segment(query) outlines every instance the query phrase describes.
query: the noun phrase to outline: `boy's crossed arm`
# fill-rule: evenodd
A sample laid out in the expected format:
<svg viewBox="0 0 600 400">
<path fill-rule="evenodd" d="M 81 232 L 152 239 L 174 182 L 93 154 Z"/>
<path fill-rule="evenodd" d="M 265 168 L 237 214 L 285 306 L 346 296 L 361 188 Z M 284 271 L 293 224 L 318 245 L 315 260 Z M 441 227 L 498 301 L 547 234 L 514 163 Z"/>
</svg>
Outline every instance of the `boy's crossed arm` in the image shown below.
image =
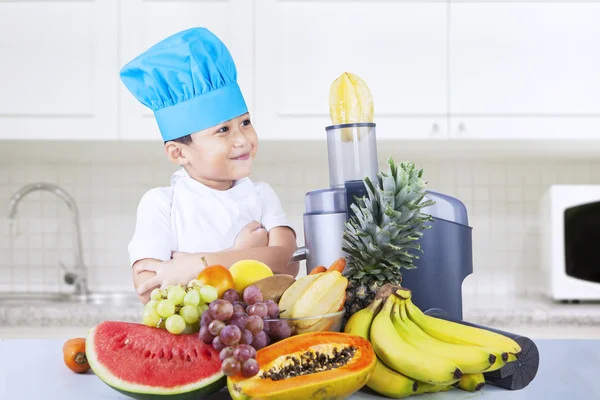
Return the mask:
<svg viewBox="0 0 600 400">
<path fill-rule="evenodd" d="M 240 260 L 247 259 L 259 260 L 269 266 L 275 274 L 288 274 L 296 277 L 299 267 L 298 263 L 289 263 L 290 258 L 297 248 L 296 238 L 292 230 L 287 227 L 276 227 L 267 232 L 258 222 L 254 221 L 243 228 L 237 238 L 233 247 L 225 251 L 209 253 L 174 253 L 172 259 L 164 262 L 156 259 L 142 259 L 133 264 L 133 280 L 140 299 L 144 303 L 149 301 L 151 291 L 155 288 L 162 287 L 172 284 L 186 284 L 197 276 L 204 267 L 202 256 L 206 259 L 208 265 L 222 265 L 228 267 Z"/>
</svg>

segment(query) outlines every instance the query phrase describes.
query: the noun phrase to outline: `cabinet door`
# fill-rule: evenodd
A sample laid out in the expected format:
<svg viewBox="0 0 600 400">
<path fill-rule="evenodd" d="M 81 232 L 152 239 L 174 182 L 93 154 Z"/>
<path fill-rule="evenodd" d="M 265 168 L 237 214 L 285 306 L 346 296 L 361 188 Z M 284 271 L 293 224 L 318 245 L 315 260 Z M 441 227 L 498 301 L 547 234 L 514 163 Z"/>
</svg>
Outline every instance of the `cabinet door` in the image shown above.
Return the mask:
<svg viewBox="0 0 600 400">
<path fill-rule="evenodd" d="M 118 5 L 117 0 L 59 1 L 49 0 L 44 2 L 28 1 L 0 2 L 0 109 L 0 139 L 66 139 L 81 140 L 117 138 L 118 120 L 118 109 L 115 103 L 118 97 L 117 75 L 118 43 L 117 38 Z"/>
<path fill-rule="evenodd" d="M 469 3 L 452 2 L 450 8 L 450 128 L 452 136 L 481 139 L 600 138 L 600 24 L 600 3 L 564 2 L 487 2 Z"/>
<path fill-rule="evenodd" d="M 280 140 L 325 139 L 325 126 L 332 125 L 329 113 L 329 91 L 332 83 L 342 72 L 351 72 L 361 77 L 372 91 L 378 138 L 429 138 L 446 136 L 447 94 L 447 2 L 364 1 L 313 1 L 261 0 L 256 2 L 256 98 L 257 130 L 260 137 Z"/>
<path fill-rule="evenodd" d="M 234 58 L 238 72 L 238 80 L 249 108 L 253 106 L 253 2 L 245 0 L 213 1 L 198 0 L 121 0 L 121 55 L 119 63 L 121 67 L 154 44 L 169 36 L 182 30 L 200 26 L 209 29 L 225 43 Z M 162 140 L 152 111 L 138 102 L 119 80 L 121 107 L 121 138 L 131 140 Z"/>
</svg>

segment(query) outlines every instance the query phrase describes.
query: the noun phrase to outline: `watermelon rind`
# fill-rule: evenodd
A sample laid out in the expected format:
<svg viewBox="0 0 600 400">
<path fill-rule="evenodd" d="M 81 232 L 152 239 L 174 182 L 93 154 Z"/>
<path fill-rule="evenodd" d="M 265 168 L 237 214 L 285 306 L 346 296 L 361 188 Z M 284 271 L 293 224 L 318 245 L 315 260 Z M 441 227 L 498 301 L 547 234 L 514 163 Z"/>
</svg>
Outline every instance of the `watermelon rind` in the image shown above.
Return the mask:
<svg viewBox="0 0 600 400">
<path fill-rule="evenodd" d="M 103 382 L 115 390 L 123 394 L 136 399 L 144 400 L 169 398 L 178 400 L 193 399 L 198 399 L 217 392 L 226 386 L 226 376 L 221 372 L 199 381 L 173 388 L 163 388 L 155 386 L 142 385 L 125 381 L 115 376 L 103 365 L 99 362 L 95 349 L 95 344 L 94 340 L 97 327 L 93 327 L 89 332 L 86 341 L 86 356 L 91 369 Z"/>
</svg>

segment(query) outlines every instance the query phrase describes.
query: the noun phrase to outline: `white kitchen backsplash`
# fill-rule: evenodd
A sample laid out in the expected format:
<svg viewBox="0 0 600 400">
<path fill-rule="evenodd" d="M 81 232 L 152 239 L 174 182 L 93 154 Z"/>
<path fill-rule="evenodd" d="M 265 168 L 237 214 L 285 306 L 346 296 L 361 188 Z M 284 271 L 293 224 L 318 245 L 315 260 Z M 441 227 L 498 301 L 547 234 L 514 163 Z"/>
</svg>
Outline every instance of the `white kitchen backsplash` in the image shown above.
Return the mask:
<svg viewBox="0 0 600 400">
<path fill-rule="evenodd" d="M 66 163 L 12 163 L 0 164 L 0 208 L 3 214 L 0 219 L 0 291 L 33 290 L 69 291 L 73 289 L 63 284 L 59 261 L 70 267 L 73 261 L 73 226 L 70 212 L 62 201 L 52 194 L 44 192 L 33 192 L 20 203 L 12 235 L 6 216 L 9 199 L 21 186 L 32 182 L 43 181 L 57 184 L 73 195 L 79 208 L 84 259 L 89 269 L 90 288 L 101 291 L 133 291 L 131 270 L 128 264 L 127 245 L 134 228 L 137 203 L 147 189 L 168 184 L 173 168 L 165 164 L 109 165 Z M 538 201 L 546 186 L 553 183 L 600 183 L 600 164 L 577 160 L 488 161 L 426 160 L 415 159 L 424 169 L 430 188 L 459 198 L 466 204 L 473 229 L 474 273 L 465 280 L 464 293 L 472 296 L 533 293 L 539 291 Z M 305 192 L 328 186 L 327 165 L 323 162 L 288 161 L 284 163 L 269 162 L 264 156 L 255 168 L 253 180 L 263 180 L 273 185 L 298 232 L 298 244 L 302 246 L 302 218 Z M 381 168 L 385 168 L 385 159 L 381 159 Z"/>
</svg>

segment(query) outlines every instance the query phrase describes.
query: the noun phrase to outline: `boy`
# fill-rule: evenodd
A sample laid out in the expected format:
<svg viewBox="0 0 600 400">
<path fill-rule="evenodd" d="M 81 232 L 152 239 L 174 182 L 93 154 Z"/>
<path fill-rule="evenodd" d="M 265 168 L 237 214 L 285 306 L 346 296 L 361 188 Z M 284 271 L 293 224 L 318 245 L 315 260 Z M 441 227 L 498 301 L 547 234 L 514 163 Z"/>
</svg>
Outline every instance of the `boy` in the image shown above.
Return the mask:
<svg viewBox="0 0 600 400">
<path fill-rule="evenodd" d="M 132 267 L 134 284 L 142 302 L 147 303 L 151 290 L 173 284 L 186 284 L 197 276 L 204 266 L 201 258 L 205 257 L 209 265 L 219 264 L 228 267 L 240 259 L 254 259 L 264 262 L 276 273 L 298 275 L 298 263 L 289 264 L 290 257 L 296 249 L 296 237 L 273 189 L 265 183 L 253 183 L 249 177 L 258 142 L 245 102 L 237 82 L 237 71 L 228 49 L 217 37 L 205 28 L 192 28 L 173 35 L 153 46 L 123 67 L 120 76 L 125 86 L 143 104 L 153 111 L 163 139 L 168 159 L 181 167 L 173 175 L 169 186 L 152 189 L 145 193 L 138 206 L 135 232 L 128 248 Z"/>
</svg>

